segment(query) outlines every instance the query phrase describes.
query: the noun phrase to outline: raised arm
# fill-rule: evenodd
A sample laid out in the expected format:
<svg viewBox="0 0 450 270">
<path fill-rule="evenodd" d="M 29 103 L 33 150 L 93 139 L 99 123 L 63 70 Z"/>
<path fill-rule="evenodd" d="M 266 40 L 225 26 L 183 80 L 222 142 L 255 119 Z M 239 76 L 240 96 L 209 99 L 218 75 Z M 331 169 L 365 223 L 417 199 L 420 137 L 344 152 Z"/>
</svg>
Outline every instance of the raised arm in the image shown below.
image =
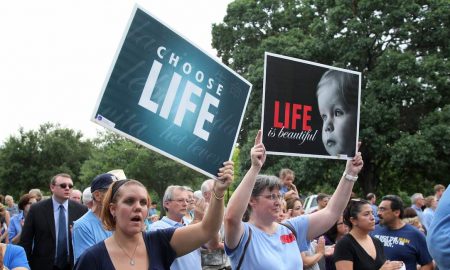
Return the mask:
<svg viewBox="0 0 450 270">
<path fill-rule="evenodd" d="M 258 131 L 254 145 L 251 150 L 251 167 L 231 197 L 228 204 L 224 220 L 225 236 L 225 244 L 232 249 L 236 247 L 239 243 L 240 239 L 244 232 L 244 228 L 242 223 L 242 219 L 247 207 L 257 176 L 266 158 L 265 149 L 262 143 L 262 136 L 261 131 Z"/>
<path fill-rule="evenodd" d="M 325 208 L 309 215 L 309 221 L 310 223 L 308 231 L 308 239 L 313 239 L 321 235 L 329 229 L 336 222 L 348 203 L 354 185 L 354 181 L 351 181 L 342 176 L 340 181 L 330 200 Z M 363 166 L 363 160 L 360 152 L 359 151 L 352 160 L 348 160 L 346 165 L 345 172 L 347 175 L 355 177 L 359 174 Z"/>
<path fill-rule="evenodd" d="M 232 181 L 234 172 L 233 167 L 234 166 L 232 161 L 227 161 L 221 169 L 219 170 L 218 177 L 214 183 L 213 192 L 212 190 L 213 195 L 206 213 L 201 222 L 193 225 L 183 227 L 176 230 L 175 231 L 170 242 L 171 245 L 179 257 L 186 254 L 200 247 L 200 246 L 216 236 L 220 229 L 223 220 L 224 212 L 224 203 L 223 199 L 226 190 Z"/>
</svg>

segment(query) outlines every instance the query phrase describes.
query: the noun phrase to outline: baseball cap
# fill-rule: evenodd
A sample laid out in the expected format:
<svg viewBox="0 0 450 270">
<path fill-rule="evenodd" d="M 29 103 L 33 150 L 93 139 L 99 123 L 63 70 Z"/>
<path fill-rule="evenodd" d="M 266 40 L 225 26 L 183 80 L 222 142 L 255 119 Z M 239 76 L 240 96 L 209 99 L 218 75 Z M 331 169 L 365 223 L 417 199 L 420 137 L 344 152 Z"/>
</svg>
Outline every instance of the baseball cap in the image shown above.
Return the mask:
<svg viewBox="0 0 450 270">
<path fill-rule="evenodd" d="M 103 189 L 107 189 L 113 182 L 113 181 L 117 181 L 117 177 L 114 175 L 109 173 L 105 173 L 103 174 L 97 175 L 93 180 L 91 184 L 91 193 L 92 193 L 97 190 Z"/>
<path fill-rule="evenodd" d="M 117 177 L 117 180 L 124 180 L 128 178 L 125 175 L 124 171 L 121 169 L 116 169 L 114 170 L 113 170 L 106 172 L 114 175 Z"/>
</svg>

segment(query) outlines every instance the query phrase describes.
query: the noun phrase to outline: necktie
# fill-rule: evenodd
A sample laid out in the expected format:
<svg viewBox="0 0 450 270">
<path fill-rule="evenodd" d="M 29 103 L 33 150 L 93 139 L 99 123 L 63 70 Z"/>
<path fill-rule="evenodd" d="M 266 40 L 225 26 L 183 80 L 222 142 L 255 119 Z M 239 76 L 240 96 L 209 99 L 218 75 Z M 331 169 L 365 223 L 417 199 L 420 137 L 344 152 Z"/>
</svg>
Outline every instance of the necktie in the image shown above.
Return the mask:
<svg viewBox="0 0 450 270">
<path fill-rule="evenodd" d="M 66 233 L 67 229 L 64 209 L 63 205 L 59 205 L 58 231 L 57 252 L 56 265 L 61 269 L 65 269 L 67 265 L 68 260 L 67 257 L 67 237 Z"/>
</svg>

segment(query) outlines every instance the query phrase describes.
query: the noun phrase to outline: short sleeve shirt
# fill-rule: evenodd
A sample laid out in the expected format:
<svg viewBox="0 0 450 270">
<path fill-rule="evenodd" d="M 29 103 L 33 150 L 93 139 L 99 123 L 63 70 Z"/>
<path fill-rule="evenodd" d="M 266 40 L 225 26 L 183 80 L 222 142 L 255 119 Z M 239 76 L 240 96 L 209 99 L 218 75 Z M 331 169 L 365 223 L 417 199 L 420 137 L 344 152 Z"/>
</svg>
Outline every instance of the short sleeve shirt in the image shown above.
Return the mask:
<svg viewBox="0 0 450 270">
<path fill-rule="evenodd" d="M 90 210 L 79 219 L 74 222 L 72 236 L 73 238 L 72 245 L 73 243 L 74 261 L 75 263 L 81 255 L 86 249 L 103 240 L 111 236 L 112 232 L 104 229 L 100 219 Z"/>
<path fill-rule="evenodd" d="M 170 268 L 172 270 L 182 270 L 186 269 L 193 270 L 201 270 L 202 266 L 201 265 L 201 254 L 199 248 L 193 251 L 175 259 Z M 161 229 L 172 228 L 179 228 L 185 226 L 178 222 L 172 220 L 165 216 L 160 220 L 152 224 L 149 231 L 156 231 Z"/>
<path fill-rule="evenodd" d="M 297 236 L 297 240 L 291 230 L 282 225 L 278 225 L 276 233 L 270 235 L 250 223 L 244 222 L 244 233 L 237 247 L 232 249 L 225 246 L 225 250 L 231 261 L 232 268 L 236 269 L 243 252 L 244 247 L 249 238 L 249 229 L 252 229 L 252 235 L 240 269 L 277 269 L 294 270 L 303 269 L 303 263 L 301 257 L 300 252 L 308 249 L 307 233 L 310 219 L 306 216 L 299 216 L 286 221 L 295 229 Z"/>
<path fill-rule="evenodd" d="M 167 229 L 160 230 L 153 232 L 144 233 L 144 239 L 150 262 L 149 270 L 162 270 L 169 269 L 176 256 L 175 252 L 170 245 L 170 241 L 176 228 L 169 228 Z M 114 266 L 106 248 L 104 240 L 88 249 L 81 255 L 74 267 L 75 270 L 82 270 L 86 269 L 95 270 L 115 270 Z"/>
<path fill-rule="evenodd" d="M 30 269 L 25 252 L 25 250 L 20 246 L 9 244 L 6 249 L 3 260 L 4 266 L 8 267 L 8 269 L 13 269 L 19 267 L 24 267 L 28 269 Z"/>
<path fill-rule="evenodd" d="M 372 235 L 380 240 L 384 247 L 386 258 L 390 260 L 403 261 L 405 264 L 407 270 L 416 270 L 416 264 L 424 265 L 430 263 L 432 259 L 428 251 L 425 236 L 424 234 L 410 224 L 406 224 L 401 228 L 396 230 L 392 230 L 384 226 L 377 225 L 375 229 L 371 234 Z"/>
<path fill-rule="evenodd" d="M 334 251 L 333 258 L 335 262 L 342 261 L 353 261 L 353 270 L 379 270 L 384 263 L 386 259 L 384 253 L 382 244 L 377 238 L 371 237 L 375 247 L 376 251 L 376 255 L 375 259 L 368 254 L 364 249 L 354 238 L 351 234 L 347 234 L 337 243 Z"/>
</svg>

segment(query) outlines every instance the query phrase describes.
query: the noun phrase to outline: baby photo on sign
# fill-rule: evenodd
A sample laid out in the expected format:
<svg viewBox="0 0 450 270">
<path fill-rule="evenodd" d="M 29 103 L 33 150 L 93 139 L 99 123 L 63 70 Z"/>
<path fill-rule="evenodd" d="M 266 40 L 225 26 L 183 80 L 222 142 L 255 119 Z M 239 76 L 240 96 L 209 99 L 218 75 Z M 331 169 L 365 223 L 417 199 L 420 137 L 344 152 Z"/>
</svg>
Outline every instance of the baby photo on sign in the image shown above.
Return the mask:
<svg viewBox="0 0 450 270">
<path fill-rule="evenodd" d="M 265 72 L 263 94 L 262 129 L 264 142 L 268 154 L 295 156 L 300 156 L 337 159 L 350 159 L 355 156 L 357 145 L 359 129 L 359 120 L 361 73 L 290 57 L 266 52 L 265 57 Z"/>
</svg>

